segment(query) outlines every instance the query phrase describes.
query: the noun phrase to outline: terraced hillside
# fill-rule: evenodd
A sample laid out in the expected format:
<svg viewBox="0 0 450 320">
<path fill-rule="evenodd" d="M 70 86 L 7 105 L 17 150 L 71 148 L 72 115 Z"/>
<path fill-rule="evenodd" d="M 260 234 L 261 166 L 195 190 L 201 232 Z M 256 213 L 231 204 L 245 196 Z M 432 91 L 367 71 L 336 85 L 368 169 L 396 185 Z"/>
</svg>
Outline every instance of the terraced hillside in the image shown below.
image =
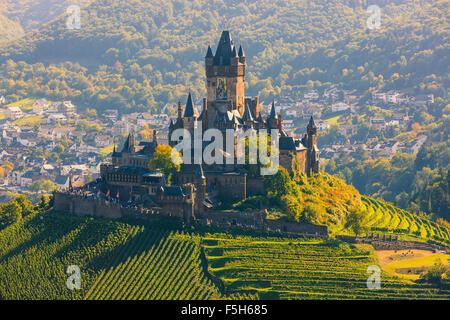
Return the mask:
<svg viewBox="0 0 450 320">
<path fill-rule="evenodd" d="M 247 290 L 256 291 L 261 298 L 274 299 L 427 299 L 450 299 L 450 290 L 443 290 L 433 289 L 428 286 L 408 283 L 383 273 L 381 279 L 381 290 L 368 290 L 367 285 L 367 266 L 378 264 L 371 250 L 367 247 L 356 248 L 344 243 L 335 243 L 322 240 L 288 239 L 278 238 L 232 237 L 216 234 L 204 238 L 203 242 L 207 258 L 210 266 L 209 271 L 223 281 L 228 292 Z"/>
<path fill-rule="evenodd" d="M 75 217 L 49 211 L 44 213 L 33 213 L 0 232 L 0 299 L 225 299 L 252 299 L 256 298 L 283 299 L 328 298 L 335 299 L 396 298 L 450 298 L 450 292 L 408 282 L 383 274 L 381 290 L 367 290 L 367 266 L 377 263 L 375 256 L 369 247 L 354 247 L 342 242 L 311 239 L 292 239 L 253 235 L 237 230 L 229 230 L 224 234 L 222 229 L 195 228 L 188 231 L 175 221 L 156 218 L 152 221 L 113 221 L 104 219 Z M 78 265 L 81 270 L 81 290 L 67 290 L 66 282 L 69 276 L 65 272 L 70 265 Z"/>
<path fill-rule="evenodd" d="M 156 221 L 150 224 L 121 223 L 103 219 L 73 217 L 50 212 L 43 214 L 33 214 L 0 232 L 0 299 L 183 299 L 205 299 L 220 298 L 220 293 L 213 283 L 206 278 L 201 265 L 199 239 L 188 235 L 184 236 L 165 223 Z M 81 290 L 68 290 L 66 284 L 68 276 L 65 271 L 69 265 L 78 265 L 81 270 Z"/>
<path fill-rule="evenodd" d="M 446 245 L 450 245 L 450 230 L 432 221 L 410 213 L 404 210 L 394 206 L 386 202 L 363 196 L 362 199 L 363 205 L 367 211 L 366 224 L 370 228 L 370 232 L 386 234 L 394 234 L 399 235 L 399 239 L 407 240 L 430 241 Z"/>
<path fill-rule="evenodd" d="M 199 238 L 193 238 L 188 235 L 180 234 L 157 229 L 147 231 L 140 234 L 139 238 L 122 247 L 111 267 L 107 270 L 103 270 L 98 278 L 87 294 L 85 299 L 103 300 L 118 299 L 140 299 L 203 299 L 220 298 L 221 295 L 211 281 L 206 278 L 200 265 L 200 253 Z"/>
</svg>

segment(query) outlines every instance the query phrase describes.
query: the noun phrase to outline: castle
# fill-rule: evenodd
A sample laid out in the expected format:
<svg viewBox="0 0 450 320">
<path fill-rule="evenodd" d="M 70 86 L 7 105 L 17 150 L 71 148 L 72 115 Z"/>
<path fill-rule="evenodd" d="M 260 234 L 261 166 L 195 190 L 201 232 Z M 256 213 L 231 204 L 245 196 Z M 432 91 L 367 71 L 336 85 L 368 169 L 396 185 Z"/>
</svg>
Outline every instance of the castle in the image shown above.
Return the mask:
<svg viewBox="0 0 450 320">
<path fill-rule="evenodd" d="M 130 132 L 121 151 L 113 150 L 111 164 L 102 164 L 100 170 L 101 178 L 85 186 L 84 190 L 88 190 L 95 199 L 97 194 L 102 194 L 109 198 L 113 197 L 118 203 L 134 203 L 146 208 L 155 208 L 168 215 L 177 215 L 189 220 L 200 216 L 209 210 L 213 210 L 223 199 L 238 201 L 253 195 L 264 194 L 264 177 L 254 172 L 250 172 L 249 167 L 236 161 L 236 151 L 232 160 L 213 164 L 182 164 L 179 172 L 173 172 L 170 186 L 167 185 L 165 176 L 160 172 L 153 172 L 147 167 L 158 145 L 155 133 L 151 142 L 136 142 L 135 135 Z M 170 139 L 173 132 L 178 129 L 184 129 L 193 134 L 197 128 L 204 132 L 209 129 L 216 129 L 224 133 L 222 137 L 227 137 L 225 130 L 232 130 L 238 132 L 257 132 L 261 130 L 277 130 L 279 155 L 279 164 L 291 173 L 295 164 L 301 172 L 308 174 L 317 173 L 319 169 L 319 151 L 317 145 L 317 128 L 311 116 L 305 136 L 299 140 L 287 135 L 282 128 L 281 114 L 277 114 L 273 102 L 269 114 L 265 117 L 261 111 L 261 105 L 257 97 L 251 98 L 245 97 L 245 81 L 246 59 L 243 48 L 235 46 L 228 31 L 223 31 L 215 53 L 208 47 L 205 60 L 207 87 L 207 96 L 203 100 L 203 107 L 200 114 L 197 109 L 189 92 L 185 107 L 179 102 L 176 122 L 171 121 L 169 125 L 169 144 L 173 146 L 177 143 Z M 235 137 L 231 143 L 224 141 L 223 145 L 236 149 L 237 141 Z M 230 153 L 228 147 L 222 154 L 226 158 Z M 207 147 L 203 142 L 200 147 Z"/>
<path fill-rule="evenodd" d="M 307 127 L 307 132 L 302 140 L 287 136 L 282 127 L 281 114 L 277 114 L 274 102 L 267 117 L 263 116 L 261 112 L 261 106 L 258 97 L 250 98 L 245 96 L 245 81 L 246 59 L 242 46 L 237 49 L 232 40 L 229 31 L 223 31 L 214 56 L 209 45 L 205 59 L 207 95 L 203 100 L 203 105 L 201 113 L 196 109 L 190 92 L 183 112 L 182 103 L 178 103 L 178 115 L 176 121 L 169 124 L 169 138 L 176 129 L 186 129 L 193 137 L 195 129 L 201 128 L 202 133 L 209 129 L 221 130 L 224 140 L 227 138 L 226 130 L 243 131 L 251 131 L 255 134 L 262 129 L 267 130 L 277 129 L 279 134 L 279 164 L 291 173 L 294 163 L 294 159 L 298 160 L 298 169 L 306 174 L 317 173 L 319 169 L 319 151 L 317 147 L 317 128 L 312 117 Z M 250 195 L 260 194 L 264 192 L 261 176 L 250 175 L 245 166 L 237 163 L 237 140 L 235 136 L 230 145 L 233 150 L 226 149 L 222 151 L 224 158 L 231 153 L 235 158 L 231 162 L 223 160 L 220 164 L 202 165 L 208 187 L 214 187 L 219 193 L 222 198 L 243 199 Z M 194 182 L 196 166 L 191 164 L 181 164 L 181 170 L 174 175 L 174 182 L 180 184 L 188 182 Z M 170 143 L 173 147 L 177 142 L 170 139 Z M 223 146 L 229 146 L 225 140 Z"/>
</svg>

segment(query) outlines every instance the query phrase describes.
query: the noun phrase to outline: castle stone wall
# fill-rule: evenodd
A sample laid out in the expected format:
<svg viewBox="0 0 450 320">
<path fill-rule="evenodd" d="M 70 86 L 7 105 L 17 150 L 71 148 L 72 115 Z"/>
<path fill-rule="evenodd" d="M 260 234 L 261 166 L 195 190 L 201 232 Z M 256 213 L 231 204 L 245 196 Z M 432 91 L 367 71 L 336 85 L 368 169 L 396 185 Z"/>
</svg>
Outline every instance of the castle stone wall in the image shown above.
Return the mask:
<svg viewBox="0 0 450 320">
<path fill-rule="evenodd" d="M 304 235 L 320 237 L 328 237 L 328 228 L 325 226 L 303 223 L 291 222 L 283 220 L 269 220 L 265 218 L 267 214 L 263 211 L 242 212 L 210 211 L 204 213 L 199 217 L 198 221 L 208 225 L 216 225 L 234 227 L 232 226 L 256 230 L 295 235 Z"/>
<path fill-rule="evenodd" d="M 95 216 L 115 219 L 123 216 L 120 206 L 112 203 L 107 203 L 103 201 L 99 200 L 95 200 L 76 196 L 64 193 L 57 192 L 55 195 L 55 202 L 54 206 L 56 211 L 67 212 L 79 216 Z"/>
<path fill-rule="evenodd" d="M 122 217 L 126 217 L 145 218 L 149 216 L 158 215 L 171 217 L 182 219 L 187 222 L 193 219 L 203 224 L 212 225 L 236 227 L 247 229 L 259 230 L 265 232 L 273 232 L 290 235 L 304 235 L 322 237 L 328 237 L 328 230 L 326 226 L 322 226 L 309 224 L 303 224 L 280 220 L 267 220 L 265 211 L 238 212 L 228 211 L 207 211 L 200 213 L 196 218 L 191 204 L 186 202 L 183 206 L 171 206 L 162 204 L 162 208 L 126 208 L 114 203 L 110 203 L 103 201 L 90 199 L 65 193 L 59 192 L 55 194 L 55 210 L 70 213 L 79 216 L 94 216 L 115 219 Z"/>
<path fill-rule="evenodd" d="M 248 177 L 247 180 L 247 196 L 262 195 L 266 194 L 265 193 L 264 182 L 264 177 L 258 177 L 254 178 L 252 177 Z"/>
</svg>

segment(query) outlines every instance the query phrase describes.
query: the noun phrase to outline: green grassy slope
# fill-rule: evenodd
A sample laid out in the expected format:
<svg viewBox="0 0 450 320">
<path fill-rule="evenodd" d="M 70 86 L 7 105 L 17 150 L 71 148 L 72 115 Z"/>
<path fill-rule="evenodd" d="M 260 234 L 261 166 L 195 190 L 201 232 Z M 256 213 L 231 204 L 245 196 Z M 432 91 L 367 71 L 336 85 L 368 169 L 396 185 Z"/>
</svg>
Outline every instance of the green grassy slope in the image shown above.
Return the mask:
<svg viewBox="0 0 450 320">
<path fill-rule="evenodd" d="M 361 249 L 342 243 L 311 239 L 292 239 L 245 235 L 240 231 L 229 233 L 206 233 L 204 228 L 187 231 L 171 220 L 158 219 L 150 222 L 123 222 L 94 218 L 74 217 L 53 212 L 31 214 L 0 232 L 0 299 L 214 299 L 231 298 L 235 299 L 272 298 L 290 299 L 317 298 L 450 298 L 450 292 L 404 282 L 382 274 L 382 290 L 374 291 L 366 289 L 367 265 L 377 264 L 375 257 L 367 247 Z M 78 265 L 81 270 L 82 290 L 68 290 L 66 286 L 67 275 L 65 271 L 69 265 Z"/>
<path fill-rule="evenodd" d="M 424 242 L 425 241 L 441 244 L 446 246 L 450 245 L 450 229 L 438 224 L 431 220 L 412 214 L 389 203 L 364 196 L 362 198 L 363 206 L 366 210 L 366 225 L 370 228 L 368 232 L 380 233 L 389 235 L 393 234 L 398 235 L 400 240 L 412 240 Z"/>
<path fill-rule="evenodd" d="M 204 275 L 199 254 L 198 240 L 188 237 L 182 237 L 166 225 L 156 222 L 151 225 L 130 224 L 101 219 L 73 217 L 50 212 L 45 214 L 33 214 L 0 232 L 0 299 L 182 299 L 208 299 L 221 297 L 218 290 Z M 81 290 L 68 290 L 66 286 L 67 275 L 65 271 L 69 265 L 78 265 L 81 270 Z"/>
<path fill-rule="evenodd" d="M 299 240 L 258 238 L 252 237 L 239 237 L 231 238 L 225 235 L 215 235 L 204 238 L 205 251 L 210 264 L 210 271 L 216 276 L 221 278 L 229 291 L 240 290 L 256 290 L 262 298 L 275 299 L 279 298 L 284 299 L 409 299 L 450 298 L 450 290 L 444 290 L 440 291 L 426 286 L 403 282 L 384 273 L 381 277 L 381 290 L 369 290 L 366 283 L 368 276 L 366 267 L 378 264 L 368 246 L 357 248 L 344 243 L 336 244 L 322 240 Z"/>
</svg>

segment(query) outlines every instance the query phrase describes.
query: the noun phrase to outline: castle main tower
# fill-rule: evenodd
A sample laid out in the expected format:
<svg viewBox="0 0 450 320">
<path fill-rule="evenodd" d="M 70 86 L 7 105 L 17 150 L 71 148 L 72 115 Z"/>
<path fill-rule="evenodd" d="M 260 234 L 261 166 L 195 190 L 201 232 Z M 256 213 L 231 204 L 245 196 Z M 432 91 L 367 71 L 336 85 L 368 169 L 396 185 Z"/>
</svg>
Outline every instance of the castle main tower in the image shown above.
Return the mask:
<svg viewBox="0 0 450 320">
<path fill-rule="evenodd" d="M 229 111 L 238 110 L 241 116 L 245 113 L 245 89 L 244 85 L 245 77 L 246 58 L 242 47 L 237 50 L 230 35 L 230 31 L 223 31 L 217 47 L 215 55 L 213 55 L 211 47 L 209 45 L 205 59 L 205 64 L 207 83 L 207 101 L 208 105 L 207 110 L 208 127 L 212 127 L 217 112 L 222 113 Z"/>
</svg>

